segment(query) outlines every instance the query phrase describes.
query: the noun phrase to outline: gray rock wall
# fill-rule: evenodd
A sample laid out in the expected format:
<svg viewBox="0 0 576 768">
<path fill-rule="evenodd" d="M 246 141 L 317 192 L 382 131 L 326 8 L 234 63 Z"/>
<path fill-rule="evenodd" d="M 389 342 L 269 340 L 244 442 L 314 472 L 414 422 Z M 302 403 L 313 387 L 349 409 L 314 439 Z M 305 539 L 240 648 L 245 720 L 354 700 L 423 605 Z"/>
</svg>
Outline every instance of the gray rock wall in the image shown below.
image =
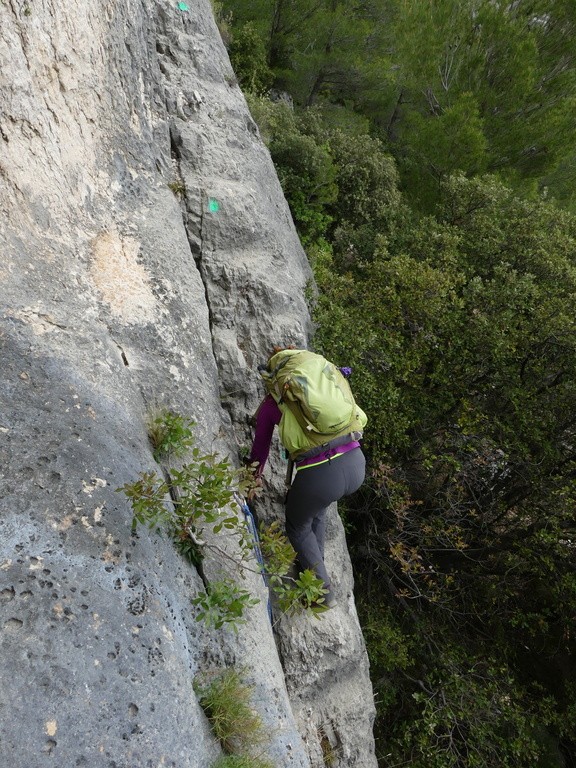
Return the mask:
<svg viewBox="0 0 576 768">
<path fill-rule="evenodd" d="M 321 619 L 279 617 L 272 632 L 264 602 L 250 611 L 248 623 L 237 632 L 209 630 L 196 621 L 191 599 L 204 588 L 197 572 L 178 557 L 169 541 L 143 530 L 131 535 L 131 508 L 116 488 L 157 467 L 146 436 L 146 418 L 155 407 L 168 406 L 195 419 L 198 444 L 237 460 L 238 450 L 250 440 L 249 418 L 261 395 L 254 368 L 275 341 L 306 342 L 311 328 L 303 296 L 310 274 L 270 160 L 235 82 L 207 0 L 180 11 L 176 2 L 97 0 L 71 7 L 62 0 L 3 3 L 0 10 L 0 766 L 35 768 L 39 766 L 128 768 L 166 766 L 210 768 L 220 752 L 192 689 L 193 676 L 213 667 L 242 666 L 255 691 L 255 703 L 270 732 L 269 757 L 275 766 L 323 766 L 322 745 L 333 748 L 336 766 L 374 767 L 371 727 L 373 708 L 366 656 L 354 608 L 350 567 L 338 514 L 332 510 L 328 560 L 341 594 L 340 606 Z M 265 517 L 281 515 L 281 464 L 274 457 L 268 470 L 268 494 L 260 512 Z M 253 575 L 247 582 L 262 597 L 262 579 Z M 215 558 L 206 565 L 210 576 L 225 566 Z"/>
</svg>

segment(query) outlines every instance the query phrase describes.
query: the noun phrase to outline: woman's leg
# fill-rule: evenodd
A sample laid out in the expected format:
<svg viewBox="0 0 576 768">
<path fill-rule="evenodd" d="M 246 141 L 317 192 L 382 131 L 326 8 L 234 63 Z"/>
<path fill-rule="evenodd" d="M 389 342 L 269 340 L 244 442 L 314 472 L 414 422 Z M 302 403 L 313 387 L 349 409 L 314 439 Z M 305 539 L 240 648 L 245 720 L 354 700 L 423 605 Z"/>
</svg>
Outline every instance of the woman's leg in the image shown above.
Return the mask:
<svg viewBox="0 0 576 768">
<path fill-rule="evenodd" d="M 318 466 L 298 472 L 288 494 L 286 504 L 286 531 L 289 539 L 296 552 L 299 565 L 302 570 L 311 569 L 329 586 L 329 578 L 324 564 L 323 551 L 326 509 L 333 500 L 331 489 L 324 484 L 323 475 L 317 473 Z M 319 530 L 321 536 L 316 536 Z"/>
<path fill-rule="evenodd" d="M 325 513 L 315 517 L 312 523 L 312 530 L 316 538 L 318 545 L 322 558 L 324 558 L 325 543 L 326 523 L 326 513 Z"/>
</svg>

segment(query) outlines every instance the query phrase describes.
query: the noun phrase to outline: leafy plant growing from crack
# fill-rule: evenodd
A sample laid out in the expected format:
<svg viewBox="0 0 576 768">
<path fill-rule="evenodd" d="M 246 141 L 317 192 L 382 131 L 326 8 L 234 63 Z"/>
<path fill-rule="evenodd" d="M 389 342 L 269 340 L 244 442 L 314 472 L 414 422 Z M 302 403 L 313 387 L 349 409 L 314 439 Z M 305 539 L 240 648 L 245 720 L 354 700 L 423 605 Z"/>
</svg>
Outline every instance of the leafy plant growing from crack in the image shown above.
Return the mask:
<svg viewBox="0 0 576 768">
<path fill-rule="evenodd" d="M 130 500 L 133 512 L 133 532 L 139 524 L 156 531 L 168 533 L 181 555 L 196 567 L 205 585 L 205 592 L 191 601 L 199 609 L 196 618 L 217 629 L 226 624 L 235 629 L 245 620 L 245 610 L 260 602 L 239 585 L 235 576 L 245 577 L 244 571 L 254 571 L 254 540 L 240 512 L 237 500 L 255 486 L 251 468 L 235 469 L 227 459 L 219 458 L 216 453 L 203 454 L 194 443 L 193 428 L 194 422 L 166 408 L 150 419 L 149 434 L 155 460 L 163 467 L 163 479 L 155 472 L 142 472 L 137 480 L 118 489 Z M 262 549 L 266 561 L 265 576 L 282 612 L 308 610 L 317 615 L 325 611 L 323 582 L 311 571 L 305 570 L 294 579 L 288 576 L 294 560 L 294 551 L 277 523 L 262 531 Z M 234 569 L 234 576 L 226 575 L 219 581 L 209 581 L 204 574 L 203 560 L 209 550 Z M 236 543 L 233 555 L 209 533 L 233 536 Z M 173 467 L 173 459 L 188 458 L 180 467 Z"/>
</svg>

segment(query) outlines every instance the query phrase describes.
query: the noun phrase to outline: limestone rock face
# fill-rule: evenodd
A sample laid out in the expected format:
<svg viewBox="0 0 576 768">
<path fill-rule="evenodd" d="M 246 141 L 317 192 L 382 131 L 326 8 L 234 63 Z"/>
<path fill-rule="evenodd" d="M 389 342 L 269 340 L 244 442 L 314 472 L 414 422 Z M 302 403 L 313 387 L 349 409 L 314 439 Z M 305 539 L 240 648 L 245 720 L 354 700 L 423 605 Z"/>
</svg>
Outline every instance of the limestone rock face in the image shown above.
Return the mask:
<svg viewBox="0 0 576 768">
<path fill-rule="evenodd" d="M 191 686 L 197 673 L 236 665 L 254 687 L 254 703 L 271 734 L 267 754 L 273 766 L 321 767 L 331 751 L 334 766 L 375 767 L 371 729 L 373 706 L 366 655 L 354 607 L 350 563 L 336 510 L 332 510 L 328 562 L 340 593 L 339 606 L 324 617 L 276 617 L 272 628 L 263 598 L 237 632 L 205 628 L 190 601 L 205 588 L 199 574 L 178 556 L 169 540 L 143 529 L 131 534 L 131 506 L 117 489 L 144 471 L 159 471 L 148 443 L 146 420 L 155 407 L 170 407 L 195 420 L 198 445 L 238 461 L 238 452 L 250 439 L 249 419 L 261 394 L 255 368 L 274 342 L 306 343 L 311 329 L 303 292 L 311 276 L 272 165 L 232 73 L 207 0 L 186 4 L 148 0 L 70 4 L 56 0 L 49 3 L 3 3 L 0 7 L 0 719 L 0 765 L 19 767 L 210 768 L 221 753 Z M 263 517 L 281 515 L 281 463 L 272 458 Z M 261 578 L 254 575 L 246 582 L 265 599 Z M 207 563 L 208 575 L 220 568 L 216 560 Z"/>
</svg>

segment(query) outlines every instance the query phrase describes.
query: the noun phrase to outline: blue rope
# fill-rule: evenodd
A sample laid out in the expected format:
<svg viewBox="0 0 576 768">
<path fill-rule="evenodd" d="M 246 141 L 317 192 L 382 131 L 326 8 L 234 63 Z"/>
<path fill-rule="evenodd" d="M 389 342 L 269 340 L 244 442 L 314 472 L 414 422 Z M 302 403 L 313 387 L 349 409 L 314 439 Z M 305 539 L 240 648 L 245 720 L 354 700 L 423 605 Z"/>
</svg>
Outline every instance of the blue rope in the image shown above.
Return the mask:
<svg viewBox="0 0 576 768">
<path fill-rule="evenodd" d="M 269 590 L 268 582 L 264 558 L 262 553 L 258 531 L 253 514 L 248 504 L 244 501 L 239 501 L 239 504 L 244 514 L 247 526 L 253 538 L 253 547 L 256 559 L 260 567 L 265 586 Z M 272 608 L 269 594 L 267 604 L 268 613 L 271 624 L 273 621 Z"/>
</svg>

